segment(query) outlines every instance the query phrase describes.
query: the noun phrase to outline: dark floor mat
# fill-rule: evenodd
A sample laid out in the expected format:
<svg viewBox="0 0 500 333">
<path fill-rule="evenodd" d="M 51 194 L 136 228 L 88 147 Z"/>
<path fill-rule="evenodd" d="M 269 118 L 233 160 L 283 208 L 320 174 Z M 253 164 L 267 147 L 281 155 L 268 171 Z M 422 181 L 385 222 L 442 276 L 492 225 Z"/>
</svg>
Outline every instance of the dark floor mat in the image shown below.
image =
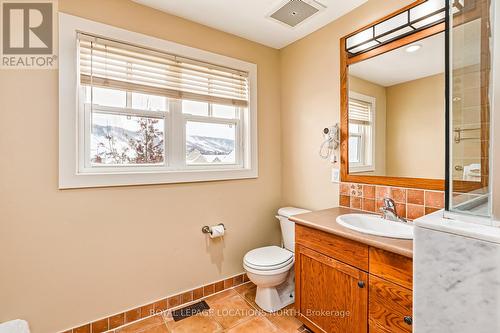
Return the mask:
<svg viewBox="0 0 500 333">
<path fill-rule="evenodd" d="M 210 309 L 209 305 L 204 301 L 200 301 L 200 302 L 193 304 L 177 310 L 173 311 L 172 312 L 172 316 L 174 320 L 176 322 L 189 317 Z"/>
</svg>

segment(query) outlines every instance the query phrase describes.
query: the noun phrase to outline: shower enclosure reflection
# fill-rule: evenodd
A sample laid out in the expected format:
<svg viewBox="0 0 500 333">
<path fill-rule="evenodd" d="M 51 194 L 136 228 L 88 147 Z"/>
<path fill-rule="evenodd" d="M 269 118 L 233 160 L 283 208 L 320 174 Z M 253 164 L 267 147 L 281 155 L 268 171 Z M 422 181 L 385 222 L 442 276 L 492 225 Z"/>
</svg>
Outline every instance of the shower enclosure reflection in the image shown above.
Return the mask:
<svg viewBox="0 0 500 333">
<path fill-rule="evenodd" d="M 491 215 L 490 188 L 489 183 L 490 145 L 491 65 L 492 56 L 491 25 L 490 13 L 492 4 L 491 0 L 465 0 L 461 1 L 450 1 L 449 50 L 450 95 L 449 142 L 448 146 L 450 155 L 449 166 L 449 180 L 448 209 L 452 211 L 488 217 Z"/>
</svg>

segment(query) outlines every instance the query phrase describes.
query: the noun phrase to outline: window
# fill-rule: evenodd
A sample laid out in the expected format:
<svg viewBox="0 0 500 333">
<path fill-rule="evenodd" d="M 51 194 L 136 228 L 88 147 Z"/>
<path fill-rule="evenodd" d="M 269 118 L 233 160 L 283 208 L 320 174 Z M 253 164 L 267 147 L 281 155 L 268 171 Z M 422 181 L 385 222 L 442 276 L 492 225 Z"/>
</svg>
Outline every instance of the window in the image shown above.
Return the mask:
<svg viewBox="0 0 500 333">
<path fill-rule="evenodd" d="M 62 14 L 61 23 L 66 29 L 73 30 L 74 36 L 62 29 L 61 46 L 73 50 L 60 61 L 60 90 L 61 106 L 70 104 L 68 83 L 71 75 L 77 87 L 74 99 L 76 108 L 60 109 L 60 188 L 178 182 L 246 178 L 257 177 L 256 124 L 256 66 L 251 64 L 149 37 Z M 71 63 L 71 52 L 78 60 L 76 65 Z M 77 124 L 72 132 L 71 118 Z M 77 139 L 71 148 L 72 136 Z M 102 37 L 105 31 L 110 37 Z"/>
<path fill-rule="evenodd" d="M 375 171 L 374 157 L 375 151 L 375 98 L 353 92 L 349 92 L 349 108 L 348 112 L 349 126 L 349 140 L 348 144 L 349 168 L 350 172 L 360 172 Z"/>
<path fill-rule="evenodd" d="M 113 170 L 117 171 L 124 167 L 128 166 L 132 169 L 141 166 L 160 167 L 165 165 L 167 160 L 166 150 L 167 139 L 169 131 L 166 127 L 168 123 L 167 98 L 161 96 L 147 95 L 105 88 L 99 88 L 82 85 L 82 98 L 85 102 L 82 109 L 83 121 L 79 129 L 83 133 L 82 150 L 81 171 L 92 172 L 96 170 L 104 172 Z"/>
</svg>

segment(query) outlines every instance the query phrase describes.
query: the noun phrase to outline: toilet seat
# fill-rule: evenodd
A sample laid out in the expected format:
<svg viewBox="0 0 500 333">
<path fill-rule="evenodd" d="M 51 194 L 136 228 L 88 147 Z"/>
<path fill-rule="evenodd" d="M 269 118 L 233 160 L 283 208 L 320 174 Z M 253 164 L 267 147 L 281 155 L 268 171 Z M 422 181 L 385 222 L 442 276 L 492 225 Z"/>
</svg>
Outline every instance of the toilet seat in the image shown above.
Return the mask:
<svg viewBox="0 0 500 333">
<path fill-rule="evenodd" d="M 276 274 L 280 272 L 289 270 L 294 262 L 294 256 L 293 252 L 287 250 L 277 246 L 268 246 L 255 249 L 248 252 L 244 257 L 243 263 L 246 269 L 261 274 Z"/>
</svg>

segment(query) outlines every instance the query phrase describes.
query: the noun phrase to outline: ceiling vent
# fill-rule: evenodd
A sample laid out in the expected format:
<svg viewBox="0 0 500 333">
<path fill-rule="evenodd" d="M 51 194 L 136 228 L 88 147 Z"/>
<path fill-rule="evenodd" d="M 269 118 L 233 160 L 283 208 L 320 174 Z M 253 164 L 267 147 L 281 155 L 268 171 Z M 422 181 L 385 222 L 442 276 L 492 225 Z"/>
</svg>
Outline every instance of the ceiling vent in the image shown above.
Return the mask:
<svg viewBox="0 0 500 333">
<path fill-rule="evenodd" d="M 325 8 L 322 4 L 311 0 L 307 1 L 299 0 L 287 0 L 282 6 L 269 15 L 269 17 L 280 22 L 285 24 L 290 27 L 294 27 L 321 10 Z"/>
</svg>

